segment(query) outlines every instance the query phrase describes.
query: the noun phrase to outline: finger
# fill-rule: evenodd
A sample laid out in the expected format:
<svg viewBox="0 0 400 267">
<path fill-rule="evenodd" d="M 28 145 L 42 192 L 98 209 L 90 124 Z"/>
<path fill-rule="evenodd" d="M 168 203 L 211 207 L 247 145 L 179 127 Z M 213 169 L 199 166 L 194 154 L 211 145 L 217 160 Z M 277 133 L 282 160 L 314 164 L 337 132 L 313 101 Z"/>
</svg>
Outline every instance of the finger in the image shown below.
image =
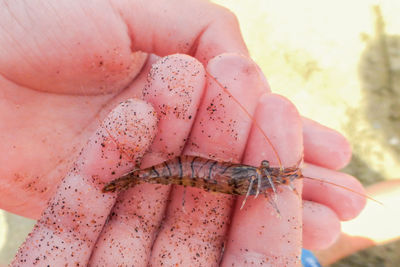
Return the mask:
<svg viewBox="0 0 400 267">
<path fill-rule="evenodd" d="M 319 250 L 324 249 L 332 245 L 336 240 L 340 234 L 340 222 L 335 212 L 328 207 L 315 202 L 307 201 L 303 201 L 303 247 L 307 249 L 314 250 Z"/>
<path fill-rule="evenodd" d="M 248 199 L 242 211 L 241 207 L 244 197 L 239 197 L 236 205 L 231 228 L 227 241 L 227 245 L 223 259 L 222 266 L 245 266 L 249 265 L 290 266 L 297 266 L 299 262 L 301 243 L 301 198 L 284 186 L 279 186 L 276 205 L 281 215 L 262 197 Z M 269 138 L 279 155 L 284 166 L 291 167 L 297 165 L 302 155 L 302 136 L 301 121 L 298 113 L 294 106 L 287 100 L 277 95 L 264 95 L 261 99 L 255 114 L 255 119 Z M 252 165 L 259 165 L 262 160 L 268 160 L 276 166 L 276 156 L 257 127 L 253 127 L 245 153 L 244 163 Z M 301 182 L 296 180 L 296 189 L 301 192 Z M 270 194 L 271 201 L 274 201 L 272 195 Z"/>
<path fill-rule="evenodd" d="M 339 133 L 316 122 L 306 118 L 303 118 L 303 132 L 304 154 L 304 161 L 320 166 L 335 170 L 340 169 L 347 165 L 351 158 L 351 148 L 346 138 Z"/>
<path fill-rule="evenodd" d="M 146 63 L 142 68 L 140 73 L 136 77 L 124 90 L 117 95 L 110 101 L 107 103 L 110 105 L 123 101 L 126 99 L 136 98 L 139 99 L 143 99 L 143 90 L 147 85 L 151 69 L 156 62 L 160 60 L 161 57 L 153 54 L 149 54 Z"/>
<path fill-rule="evenodd" d="M 369 247 L 373 243 L 376 245 L 380 245 L 397 240 L 400 236 L 400 231 L 399 227 L 400 223 L 400 209 L 399 205 L 400 201 L 400 179 L 394 179 L 381 182 L 370 186 L 366 189 L 368 193 L 383 204 L 378 205 L 378 203 L 368 200 L 365 208 L 364 208 L 359 216 L 353 220 L 346 222 L 342 222 L 342 234 L 347 236 L 356 240 L 354 237 L 364 238 L 369 240 L 368 245 Z M 357 246 L 360 245 L 353 241 Z M 355 250 L 358 248 L 354 247 L 352 248 Z M 367 243 L 361 242 L 363 244 Z"/>
<path fill-rule="evenodd" d="M 180 155 L 193 123 L 205 84 L 205 74 L 202 64 L 193 58 L 182 54 L 169 56 L 159 60 L 153 65 L 147 80 L 147 84 L 143 90 L 143 98 L 153 104 L 156 111 L 159 115 L 158 132 L 148 153 L 143 158 L 142 167 L 148 167 L 162 162 L 173 157 Z M 144 184 L 135 186 L 120 195 L 112 211 L 110 219 L 105 226 L 100 236 L 90 262 L 91 266 L 147 266 L 151 249 L 162 219 L 169 195 L 170 186 Z"/>
<path fill-rule="evenodd" d="M 236 17 L 226 9 L 206 1 L 167 1 L 158 0 L 144 3 L 140 1 L 98 1 L 94 2 L 80 1 L 58 1 L 51 5 L 45 2 L 36 2 L 29 5 L 22 1 L 0 2 L 0 25 L 4 25 L 0 30 L 0 54 L 0 72 L 5 78 L 18 84 L 40 91 L 85 95 L 94 94 L 117 93 L 127 87 L 140 71 L 146 59 L 146 54 L 137 51 L 151 52 L 162 56 L 178 53 L 193 55 L 202 62 L 206 62 L 211 58 L 224 52 L 234 52 L 247 55 L 247 50 L 242 38 Z"/>
<path fill-rule="evenodd" d="M 218 263 L 224 238 L 226 233 L 232 204 L 232 197 L 228 195 L 207 193 L 202 190 L 188 187 L 184 197 L 182 187 L 174 186 L 171 196 L 171 203 L 168 207 L 165 219 L 153 247 L 151 265 L 156 266 L 164 265 L 169 266 L 177 265 L 182 266 L 214 266 Z M 251 122 L 237 105 L 214 81 L 209 79 L 208 87 L 200 107 L 189 139 L 183 153 L 228 161 L 234 161 L 238 162 L 245 147 L 247 136 L 250 130 Z M 260 80 L 260 75 L 254 63 L 248 59 L 240 56 L 230 54 L 221 56 L 211 60 L 206 70 L 228 89 L 236 99 L 242 103 L 252 115 L 258 97 L 263 89 L 263 84 Z M 186 203 L 183 205 L 183 197 Z"/>
<path fill-rule="evenodd" d="M 87 2 L 75 1 L 59 1 L 51 4 L 39 1 L 28 3 L 22 1 L 2 2 L 0 4 L 0 24 L 4 26 L 0 28 L 0 47 L 5 48 L 0 50 L 0 73 L 7 79 L 17 84 L 41 91 L 84 95 L 93 94 L 103 94 L 111 92 L 117 92 L 125 88 L 140 71 L 147 57 L 145 53 L 138 53 L 132 54 L 130 47 L 130 39 L 127 34 L 126 25 L 117 12 L 113 9 L 108 1 Z"/>
<path fill-rule="evenodd" d="M 167 2 L 161 1 L 153 1 L 153 6 L 143 5 L 138 1 L 113 1 L 113 5 L 121 15 L 123 20 L 126 22 L 132 42 L 132 51 L 144 51 L 154 53 L 160 55 L 166 55 L 174 53 L 183 53 L 191 55 L 204 63 L 217 55 L 228 52 L 232 52 L 247 55 L 248 52 L 240 32 L 239 24 L 234 14 L 228 10 L 222 7 L 207 1 L 186 1 L 175 0 Z"/>
<path fill-rule="evenodd" d="M 155 132 L 156 120 L 152 107 L 141 101 L 135 101 L 131 100 L 123 103 L 119 106 L 107 117 L 102 127 L 98 129 L 82 152 L 74 167 L 61 184 L 23 246 L 20 249 L 13 263 L 14 266 L 31 266 L 35 265 L 46 266 L 63 266 L 72 263 L 76 265 L 86 265 L 96 240 L 106 220 L 115 200 L 115 194 L 103 194 L 100 189 L 104 183 L 132 168 L 132 160 L 139 159 L 144 153 L 151 142 Z M 120 149 L 129 154 L 131 158 L 127 159 Z M 118 146 L 114 141 L 118 139 Z"/>
<path fill-rule="evenodd" d="M 350 220 L 358 215 L 366 204 L 365 192 L 363 187 L 359 181 L 353 177 L 344 173 L 338 172 L 308 164 L 306 164 L 303 169 L 303 174 L 305 178 L 303 182 L 304 185 L 302 199 L 316 202 L 320 204 L 325 205 L 331 209 L 336 213 L 340 220 Z M 312 180 L 313 177 L 321 180 L 322 181 Z M 334 184 L 323 183 L 325 181 Z"/>
<path fill-rule="evenodd" d="M 400 180 L 397 179 L 378 183 L 366 188 L 369 194 L 383 203 L 382 205 L 378 205 L 368 199 L 366 206 L 358 217 L 350 221 L 341 223 L 341 234 L 336 242 L 325 250 L 316 251 L 316 255 L 321 263 L 327 266 L 343 258 L 360 250 L 373 246 L 383 245 L 386 243 L 396 241 L 400 236 L 400 217 L 395 214 L 400 214 Z"/>
</svg>

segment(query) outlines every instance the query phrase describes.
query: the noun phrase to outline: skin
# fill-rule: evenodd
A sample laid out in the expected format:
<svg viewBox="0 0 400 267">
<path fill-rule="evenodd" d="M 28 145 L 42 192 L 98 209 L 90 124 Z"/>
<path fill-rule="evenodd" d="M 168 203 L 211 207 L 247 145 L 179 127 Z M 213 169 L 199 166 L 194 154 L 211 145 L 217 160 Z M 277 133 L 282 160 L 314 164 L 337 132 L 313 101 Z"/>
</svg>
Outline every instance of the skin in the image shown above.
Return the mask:
<svg viewBox="0 0 400 267">
<path fill-rule="evenodd" d="M 293 105 L 282 97 L 265 94 L 269 87 L 258 66 L 249 59 L 234 15 L 221 7 L 202 1 L 154 1 L 144 7 L 139 1 L 97 1 L 96 5 L 80 1 L 59 1 L 52 6 L 38 1 L 31 6 L 15 1 L 2 1 L 0 5 L 0 59 L 0 101 L 1 167 L 0 198 L 1 208 L 25 216 L 39 219 L 37 225 L 15 258 L 14 265 L 81 263 L 94 265 L 123 264 L 141 266 L 167 264 L 213 266 L 219 264 L 229 266 L 234 262 L 241 266 L 264 263 L 292 266 L 298 264 L 302 235 L 302 214 L 304 214 L 304 228 L 323 222 L 319 236 L 303 235 L 303 248 L 328 247 L 339 233 L 339 229 L 327 227 L 358 215 L 364 204 L 364 199 L 339 188 L 324 185 L 315 194 L 303 193 L 303 199 L 320 205 L 310 213 L 308 204 L 301 213 L 302 200 L 286 188 L 280 189 L 277 199 L 281 220 L 264 198 L 250 199 L 242 212 L 231 196 L 205 193 L 201 190 L 174 186 L 140 185 L 117 196 L 100 192 L 102 185 L 135 167 L 140 158 L 142 167 L 147 167 L 182 153 L 215 158 L 226 161 L 238 161 L 258 165 L 264 158 L 275 164 L 276 158 L 269 146 L 235 102 L 214 82 L 206 78 L 205 69 L 227 88 L 255 118 L 276 147 L 284 166 L 294 166 L 301 158 L 304 144 L 305 159 L 321 167 L 306 167 L 310 176 L 334 181 L 343 175 L 334 170 L 346 165 L 351 154 L 348 143 L 341 135 L 307 119 L 302 120 Z M 346 185 L 359 192 L 363 189 L 353 177 L 347 177 Z M 164 58 L 135 52 L 139 50 L 163 56 L 178 52 L 191 55 L 175 55 Z M 133 97 L 142 98 L 154 107 L 137 100 L 117 104 Z M 353 206 L 328 200 L 346 198 Z M 311 181 L 304 184 L 304 192 L 311 192 L 306 188 L 314 185 Z M 296 182 L 297 191 L 301 193 L 301 182 Z M 274 249 L 264 244 L 274 243 Z"/>
<path fill-rule="evenodd" d="M 351 221 L 341 223 L 342 227 L 342 231 L 339 238 L 328 248 L 324 250 L 314 252 L 323 266 L 329 265 L 360 250 L 373 246 L 383 245 L 400 239 L 400 230 L 397 228 L 400 222 L 399 213 L 400 209 L 398 205 L 400 198 L 400 180 L 396 179 L 375 184 L 367 188 L 367 193 L 375 199 L 381 201 L 381 205 L 373 201 L 368 200 L 365 208 L 358 217 Z"/>
</svg>

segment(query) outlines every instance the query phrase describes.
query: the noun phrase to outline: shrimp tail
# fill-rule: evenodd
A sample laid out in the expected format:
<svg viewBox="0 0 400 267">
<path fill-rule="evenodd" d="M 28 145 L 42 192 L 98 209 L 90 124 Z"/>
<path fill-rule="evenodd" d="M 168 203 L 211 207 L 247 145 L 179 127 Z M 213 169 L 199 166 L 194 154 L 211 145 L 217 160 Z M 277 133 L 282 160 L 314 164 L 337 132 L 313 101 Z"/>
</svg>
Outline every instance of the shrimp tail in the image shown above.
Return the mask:
<svg viewBox="0 0 400 267">
<path fill-rule="evenodd" d="M 122 191 L 134 186 L 139 183 L 139 180 L 137 176 L 134 172 L 132 172 L 112 181 L 105 185 L 102 190 L 103 193 L 110 192 Z"/>
</svg>

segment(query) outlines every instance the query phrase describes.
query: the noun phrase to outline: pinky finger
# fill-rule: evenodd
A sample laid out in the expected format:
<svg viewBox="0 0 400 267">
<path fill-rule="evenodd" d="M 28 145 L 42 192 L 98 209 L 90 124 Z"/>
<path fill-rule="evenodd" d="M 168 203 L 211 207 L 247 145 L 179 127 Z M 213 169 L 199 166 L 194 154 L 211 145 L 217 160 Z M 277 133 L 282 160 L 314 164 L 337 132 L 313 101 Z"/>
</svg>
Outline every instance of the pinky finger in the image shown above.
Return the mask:
<svg viewBox="0 0 400 267">
<path fill-rule="evenodd" d="M 307 201 L 303 201 L 303 247 L 307 249 L 316 250 L 324 249 L 328 247 L 333 244 L 336 240 L 340 233 L 340 222 L 335 212 L 326 206 L 320 204 L 315 202 Z"/>
</svg>

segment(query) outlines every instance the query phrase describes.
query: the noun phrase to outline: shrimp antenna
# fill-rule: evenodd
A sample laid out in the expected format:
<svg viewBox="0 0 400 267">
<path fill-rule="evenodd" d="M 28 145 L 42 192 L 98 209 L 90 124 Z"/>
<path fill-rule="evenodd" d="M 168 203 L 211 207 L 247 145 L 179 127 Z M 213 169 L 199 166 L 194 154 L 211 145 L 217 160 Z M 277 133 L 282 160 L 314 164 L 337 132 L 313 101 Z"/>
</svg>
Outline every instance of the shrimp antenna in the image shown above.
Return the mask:
<svg viewBox="0 0 400 267">
<path fill-rule="evenodd" d="M 275 147 L 262 129 L 260 125 L 257 122 L 242 104 L 230 93 L 226 87 L 227 86 L 222 85 L 217 79 L 206 70 L 205 69 L 206 74 L 223 89 L 225 93 L 227 93 L 229 97 L 233 99 L 252 122 L 253 124 L 261 133 L 272 149 L 274 154 L 277 159 L 281 171 L 283 171 L 283 166 L 281 160 L 277 151 Z"/>
<path fill-rule="evenodd" d="M 229 92 L 227 88 L 218 81 L 217 78 L 212 75 L 206 70 L 205 71 L 206 73 L 208 77 L 209 77 L 221 87 L 228 96 L 234 100 L 242 110 L 249 118 L 251 121 L 252 119 L 253 124 L 259 131 L 264 137 L 272 149 L 274 154 L 276 157 L 281 171 L 283 171 L 283 166 L 281 160 L 277 151 L 275 147 L 272 143 L 271 141 L 258 123 L 241 103 Z M 381 205 L 383 205 L 383 203 L 377 200 L 366 194 L 363 194 L 359 192 L 353 190 L 344 186 L 339 185 L 332 182 L 330 182 L 320 179 L 312 177 L 307 177 L 303 176 L 303 178 L 306 178 L 312 180 L 318 181 L 338 187 L 353 193 L 371 200 Z M 270 184 L 273 186 L 273 183 Z M 243 203 L 242 206 L 243 208 Z"/>
<path fill-rule="evenodd" d="M 121 145 L 115 138 L 112 134 L 107 128 L 107 125 L 104 124 L 104 121 L 101 121 L 100 123 L 100 127 L 105 130 L 108 135 L 108 136 L 111 140 L 111 142 L 115 144 L 117 149 L 118 149 L 121 154 L 122 155 L 126 157 L 128 161 L 129 161 L 135 164 L 135 169 L 139 169 L 139 165 L 140 165 L 138 161 L 136 160 L 134 163 L 133 161 L 128 153 L 123 148 Z"/>
<path fill-rule="evenodd" d="M 373 201 L 381 205 L 383 205 L 383 203 L 377 200 L 366 194 L 361 193 L 353 190 L 349 188 L 332 182 L 326 181 L 322 179 L 312 177 L 308 177 L 304 176 L 302 178 L 308 179 L 321 182 L 324 183 L 338 187 L 351 192 L 357 195 L 364 197 Z"/>
</svg>

